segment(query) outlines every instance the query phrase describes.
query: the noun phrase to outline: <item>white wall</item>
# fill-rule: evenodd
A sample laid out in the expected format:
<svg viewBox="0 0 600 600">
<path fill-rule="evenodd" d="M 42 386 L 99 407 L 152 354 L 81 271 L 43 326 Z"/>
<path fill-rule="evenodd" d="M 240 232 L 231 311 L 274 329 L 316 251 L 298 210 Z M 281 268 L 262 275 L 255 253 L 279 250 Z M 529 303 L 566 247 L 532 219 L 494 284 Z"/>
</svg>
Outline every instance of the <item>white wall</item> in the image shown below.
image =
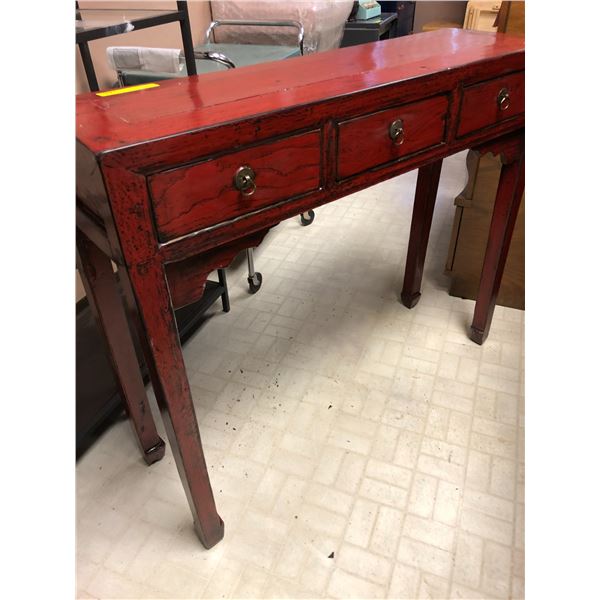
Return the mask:
<svg viewBox="0 0 600 600">
<path fill-rule="evenodd" d="M 448 21 L 460 23 L 461 28 L 464 19 L 467 2 L 463 1 L 418 1 L 415 8 L 414 26 L 413 31 L 417 33 L 422 31 L 422 26 L 427 23 L 433 21 Z"/>
</svg>

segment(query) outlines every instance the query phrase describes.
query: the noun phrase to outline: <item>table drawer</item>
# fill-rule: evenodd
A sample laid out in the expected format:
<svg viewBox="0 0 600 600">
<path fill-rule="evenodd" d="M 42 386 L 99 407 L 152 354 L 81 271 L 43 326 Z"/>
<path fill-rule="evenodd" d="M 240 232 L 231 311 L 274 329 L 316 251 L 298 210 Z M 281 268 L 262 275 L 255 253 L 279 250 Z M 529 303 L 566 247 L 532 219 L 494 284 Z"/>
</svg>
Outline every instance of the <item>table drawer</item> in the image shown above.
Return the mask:
<svg viewBox="0 0 600 600">
<path fill-rule="evenodd" d="M 320 185 L 321 131 L 316 130 L 242 150 L 198 163 L 155 174 L 149 177 L 150 194 L 159 240 L 166 241 L 239 216 L 288 198 L 294 197 L 318 189 Z"/>
<path fill-rule="evenodd" d="M 460 137 L 472 132 L 511 118 L 524 113 L 525 109 L 525 89 L 524 72 L 519 72 L 502 77 L 465 87 L 462 96 L 457 136 Z"/>
<path fill-rule="evenodd" d="M 446 96 L 437 96 L 425 100 L 403 105 L 345 121 L 339 122 L 337 173 L 340 180 L 373 167 L 399 160 L 413 153 L 444 142 L 448 100 Z"/>
</svg>

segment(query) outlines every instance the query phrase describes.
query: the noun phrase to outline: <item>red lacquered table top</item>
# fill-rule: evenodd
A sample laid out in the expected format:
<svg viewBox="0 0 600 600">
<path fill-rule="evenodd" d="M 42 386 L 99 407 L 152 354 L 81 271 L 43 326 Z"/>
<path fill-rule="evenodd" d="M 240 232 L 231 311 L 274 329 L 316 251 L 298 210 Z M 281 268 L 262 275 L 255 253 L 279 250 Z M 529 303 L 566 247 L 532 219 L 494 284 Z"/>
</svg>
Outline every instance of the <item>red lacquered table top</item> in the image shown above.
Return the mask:
<svg viewBox="0 0 600 600">
<path fill-rule="evenodd" d="M 423 77 L 524 51 L 524 37 L 456 29 L 442 29 L 437 31 L 345 48 L 294 58 L 192 77 L 161 81 L 159 87 L 130 93 L 104 97 L 91 93 L 79 95 L 76 99 L 77 111 L 76 138 L 96 154 L 197 129 L 211 127 L 257 115 L 285 109 L 355 93 L 392 83 Z"/>
</svg>

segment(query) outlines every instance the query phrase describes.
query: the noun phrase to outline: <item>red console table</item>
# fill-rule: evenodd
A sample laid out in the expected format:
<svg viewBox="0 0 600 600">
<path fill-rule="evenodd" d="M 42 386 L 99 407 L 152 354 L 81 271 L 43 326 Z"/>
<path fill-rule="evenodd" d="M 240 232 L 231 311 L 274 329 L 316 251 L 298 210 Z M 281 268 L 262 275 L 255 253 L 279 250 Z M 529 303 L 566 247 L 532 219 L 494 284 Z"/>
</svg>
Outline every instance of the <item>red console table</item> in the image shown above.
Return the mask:
<svg viewBox="0 0 600 600">
<path fill-rule="evenodd" d="M 258 245 L 269 228 L 286 219 L 410 170 L 419 169 L 402 298 L 409 309 L 419 300 L 424 260 L 443 157 L 468 148 L 501 155 L 503 163 L 470 337 L 481 344 L 487 336 L 524 184 L 524 39 L 515 36 L 446 29 L 198 77 L 164 81 L 152 89 L 103 97 L 92 93 L 77 96 L 77 242 L 81 271 L 105 333 L 134 424 L 148 461 L 160 458 L 164 450 L 153 423 L 131 353 L 131 339 L 110 271 L 110 258 L 118 265 L 130 313 L 137 323 L 155 391 L 200 541 L 209 548 L 223 538 L 224 526 L 215 507 L 173 312 L 201 296 L 209 272 L 228 265 L 240 250 Z"/>
</svg>

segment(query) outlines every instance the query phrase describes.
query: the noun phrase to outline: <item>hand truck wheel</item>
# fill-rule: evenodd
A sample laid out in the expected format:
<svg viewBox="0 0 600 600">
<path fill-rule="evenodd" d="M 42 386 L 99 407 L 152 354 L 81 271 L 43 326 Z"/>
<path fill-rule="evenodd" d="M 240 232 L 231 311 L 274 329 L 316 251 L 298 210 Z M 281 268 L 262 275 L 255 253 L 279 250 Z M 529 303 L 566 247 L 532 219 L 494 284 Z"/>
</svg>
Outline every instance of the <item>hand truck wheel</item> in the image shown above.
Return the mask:
<svg viewBox="0 0 600 600">
<path fill-rule="evenodd" d="M 300 216 L 301 223 L 303 226 L 307 226 L 311 224 L 314 220 L 315 216 L 314 210 L 311 209 L 305 213 L 302 213 Z"/>
<path fill-rule="evenodd" d="M 253 277 L 248 277 L 247 279 L 249 287 L 249 292 L 254 295 L 260 288 L 262 284 L 262 274 L 256 271 Z"/>
</svg>

